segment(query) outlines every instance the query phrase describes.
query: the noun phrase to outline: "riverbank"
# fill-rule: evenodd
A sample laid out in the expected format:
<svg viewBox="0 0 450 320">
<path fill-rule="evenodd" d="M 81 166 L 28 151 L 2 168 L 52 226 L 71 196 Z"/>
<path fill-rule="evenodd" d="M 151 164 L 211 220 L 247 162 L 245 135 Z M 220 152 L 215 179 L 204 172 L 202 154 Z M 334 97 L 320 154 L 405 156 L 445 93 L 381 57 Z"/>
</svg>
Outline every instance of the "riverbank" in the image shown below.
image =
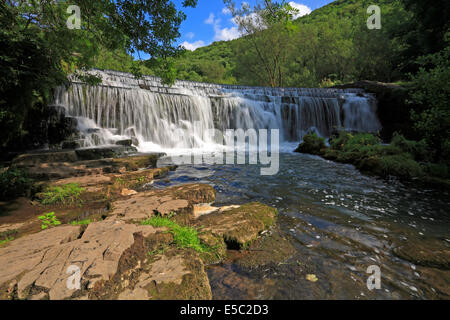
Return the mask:
<svg viewBox="0 0 450 320">
<path fill-rule="evenodd" d="M 423 141 L 418 142 L 408 140 L 395 133 L 390 145 L 382 145 L 380 140 L 374 134 L 354 133 L 344 131 L 334 134 L 329 140 L 329 146 L 327 147 L 324 139 L 318 136 L 315 133 L 306 135 L 301 143 L 295 151 L 296 152 L 310 154 L 320 156 L 325 159 L 342 163 L 346 163 L 354 165 L 357 169 L 364 173 L 378 176 L 384 178 L 395 177 L 403 181 L 413 182 L 420 185 L 428 186 L 450 190 L 450 174 L 449 167 L 445 164 L 437 164 L 431 162 L 431 155 L 425 142 Z"/>
<path fill-rule="evenodd" d="M 29 196 L 0 203 L 0 265 L 0 299 L 120 299 L 212 299 L 211 288 L 205 266 L 223 261 L 231 251 L 249 250 L 265 231 L 263 238 L 270 237 L 270 230 L 276 228 L 277 209 L 255 202 L 243 204 L 215 207 L 216 190 L 207 184 L 192 184 L 163 188 L 154 188 L 154 183 L 177 168 L 173 166 L 156 168 L 156 161 L 161 155 L 146 155 L 88 160 L 75 159 L 72 150 L 68 152 L 20 155 L 11 164 L 11 170 L 19 170 L 34 182 L 28 192 Z M 277 246 L 283 246 L 282 240 L 276 238 Z"/>
</svg>

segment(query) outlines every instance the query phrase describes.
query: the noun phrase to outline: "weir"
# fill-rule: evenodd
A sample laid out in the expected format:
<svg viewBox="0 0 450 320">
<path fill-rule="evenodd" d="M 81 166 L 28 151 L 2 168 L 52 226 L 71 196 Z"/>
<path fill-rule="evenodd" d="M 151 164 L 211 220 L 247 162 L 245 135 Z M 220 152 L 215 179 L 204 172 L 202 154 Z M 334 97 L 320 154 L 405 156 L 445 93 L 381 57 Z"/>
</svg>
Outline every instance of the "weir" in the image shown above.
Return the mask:
<svg viewBox="0 0 450 320">
<path fill-rule="evenodd" d="M 208 148 L 215 143 L 206 133 L 208 129 L 217 129 L 223 131 L 227 129 L 279 129 L 281 142 L 299 142 L 306 133 L 313 130 L 323 137 L 329 137 L 333 130 L 342 129 L 366 132 L 375 132 L 382 129 L 376 115 L 376 98 L 360 89 L 298 88 L 275 88 L 209 84 L 187 81 L 178 81 L 171 87 L 162 84 L 160 78 L 149 76 L 136 80 L 133 75 L 121 72 L 92 70 L 88 73 L 101 76 L 103 82 L 96 86 L 89 86 L 72 78 L 70 88 L 60 87 L 56 89 L 54 104 L 64 106 L 68 115 L 77 118 L 84 147 L 111 144 L 120 139 L 131 138 L 141 151 L 151 151 L 146 149 Z M 186 133 L 182 139 L 174 136 L 173 132 L 180 128 Z"/>
</svg>

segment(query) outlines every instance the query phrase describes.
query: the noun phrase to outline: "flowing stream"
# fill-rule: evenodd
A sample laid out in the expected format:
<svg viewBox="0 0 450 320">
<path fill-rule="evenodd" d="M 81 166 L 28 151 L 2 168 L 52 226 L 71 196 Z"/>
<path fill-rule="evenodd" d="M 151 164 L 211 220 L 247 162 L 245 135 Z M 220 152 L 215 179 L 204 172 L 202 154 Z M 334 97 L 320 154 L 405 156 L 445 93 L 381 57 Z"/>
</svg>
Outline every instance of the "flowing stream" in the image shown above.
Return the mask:
<svg viewBox="0 0 450 320">
<path fill-rule="evenodd" d="M 448 266 L 429 266 L 434 260 L 438 261 L 440 252 L 450 250 L 450 235 L 449 194 L 434 190 L 419 190 L 414 187 L 363 175 L 352 166 L 332 162 L 313 156 L 283 152 L 280 156 L 280 172 L 273 176 L 261 176 L 258 166 L 241 165 L 181 166 L 167 179 L 158 182 L 156 188 L 186 183 L 207 183 L 213 185 L 217 191 L 217 205 L 224 205 L 259 201 L 277 208 L 280 214 L 278 222 L 284 236 L 290 239 L 297 251 L 285 263 L 257 268 L 243 268 L 238 264 L 231 262 L 209 267 L 208 271 L 212 284 L 214 299 L 419 299 L 449 298 L 450 274 Z M 366 282 L 370 275 L 365 272 L 371 266 L 378 266 L 381 271 L 381 290 L 368 290 Z M 428 254 L 429 261 L 419 266 L 413 256 L 423 250 Z M 315 274 L 319 282 L 313 283 L 305 280 L 305 274 Z M 397 249 L 405 245 L 409 248 L 402 254 L 398 254 Z M 160 165 L 171 162 L 168 158 L 160 160 Z"/>
<path fill-rule="evenodd" d="M 279 174 L 271 176 L 262 176 L 258 165 L 182 165 L 167 178 L 156 183 L 155 188 L 194 182 L 212 184 L 217 191 L 217 204 L 222 205 L 259 201 L 278 208 L 280 214 L 278 222 L 282 233 L 296 249 L 286 262 L 259 268 L 245 268 L 231 260 L 219 265 L 207 267 L 215 299 L 358 299 L 377 298 L 396 299 L 425 298 L 450 298 L 450 272 L 447 260 L 439 257 L 449 254 L 450 246 L 449 194 L 442 192 L 419 189 L 412 186 L 362 175 L 351 165 L 338 164 L 313 156 L 291 153 L 306 132 L 313 130 L 326 138 L 336 129 L 376 132 L 381 127 L 376 115 L 376 102 L 373 96 L 360 90 L 276 88 L 261 88 L 217 85 L 180 81 L 172 87 L 163 86 L 157 78 L 147 77 L 138 81 L 128 74 L 111 71 L 91 71 L 104 78 L 100 86 L 87 86 L 74 80 L 70 89 L 58 88 L 55 97 L 55 104 L 64 106 L 69 115 L 77 118 L 84 146 L 108 145 L 125 138 L 132 138 L 140 152 L 163 151 L 170 155 L 185 151 L 215 149 L 217 143 L 204 133 L 209 129 L 279 129 L 281 146 Z M 381 269 L 381 290 L 367 289 L 367 268 L 376 265 Z M 312 282 L 305 279 L 306 274 L 314 274 L 319 281 Z M 180 128 L 186 134 L 180 138 L 172 134 Z M 172 160 L 168 157 L 160 160 L 160 166 L 168 163 Z"/>
</svg>

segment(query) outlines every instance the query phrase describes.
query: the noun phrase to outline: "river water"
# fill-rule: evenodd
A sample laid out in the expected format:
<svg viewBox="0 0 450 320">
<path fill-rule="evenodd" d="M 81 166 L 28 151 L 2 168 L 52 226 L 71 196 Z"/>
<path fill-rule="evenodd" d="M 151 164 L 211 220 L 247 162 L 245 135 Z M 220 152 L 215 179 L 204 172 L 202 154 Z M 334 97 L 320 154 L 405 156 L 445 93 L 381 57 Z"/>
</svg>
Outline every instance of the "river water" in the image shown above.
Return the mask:
<svg viewBox="0 0 450 320">
<path fill-rule="evenodd" d="M 450 248 L 450 229 L 449 194 L 441 191 L 417 189 L 394 180 L 389 181 L 363 175 L 351 165 L 339 164 L 313 156 L 286 152 L 280 155 L 280 170 L 276 176 L 261 176 L 259 165 L 182 165 L 166 179 L 157 182 L 156 187 L 189 183 L 210 183 L 217 191 L 216 205 L 237 204 L 254 201 L 259 201 L 277 208 L 279 212 L 278 224 L 283 236 L 290 241 L 296 252 L 285 261 L 260 268 L 244 268 L 231 259 L 219 265 L 209 266 L 208 271 L 215 299 L 435 299 L 450 298 L 450 273 L 442 254 L 448 255 Z M 369 266 L 379 266 L 381 273 L 381 289 L 368 290 L 367 284 Z M 314 274 L 319 281 L 313 282 L 306 280 L 305 274 Z M 170 158 L 160 160 L 160 166 L 169 163 Z M 423 253 L 422 259 L 414 256 L 417 252 Z M 398 249 L 406 247 L 401 254 Z"/>
</svg>

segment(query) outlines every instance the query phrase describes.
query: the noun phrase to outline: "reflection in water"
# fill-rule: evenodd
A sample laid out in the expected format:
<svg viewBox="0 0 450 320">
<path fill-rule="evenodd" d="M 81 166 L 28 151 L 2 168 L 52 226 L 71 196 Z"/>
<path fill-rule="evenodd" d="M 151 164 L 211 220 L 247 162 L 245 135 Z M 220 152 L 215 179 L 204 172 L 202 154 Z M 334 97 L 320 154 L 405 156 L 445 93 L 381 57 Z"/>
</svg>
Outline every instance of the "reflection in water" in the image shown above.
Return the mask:
<svg viewBox="0 0 450 320">
<path fill-rule="evenodd" d="M 212 284 L 214 299 L 355 299 L 380 298 L 384 299 L 437 298 L 450 298 L 450 274 L 447 257 L 450 251 L 450 222 L 448 193 L 430 190 L 421 190 L 393 181 L 388 181 L 362 175 L 353 166 L 334 163 L 314 156 L 285 153 L 280 155 L 280 172 L 275 176 L 260 176 L 260 167 L 244 165 L 182 166 L 167 179 L 156 183 L 156 187 L 193 182 L 213 184 L 217 192 L 217 203 L 223 205 L 259 201 L 275 207 L 280 211 L 279 224 L 283 233 L 293 241 L 296 251 L 285 263 L 265 268 L 243 268 L 230 261 L 218 266 L 210 266 L 208 271 Z M 366 270 L 372 265 L 380 266 L 382 274 L 382 290 L 368 291 L 366 284 L 367 277 Z M 305 272 L 315 274 L 319 280 L 315 283 L 308 282 L 304 276 Z M 161 159 L 160 165 L 167 163 L 169 159 Z M 436 256 L 444 253 L 444 258 Z M 422 256 L 416 257 L 419 251 Z"/>
</svg>

